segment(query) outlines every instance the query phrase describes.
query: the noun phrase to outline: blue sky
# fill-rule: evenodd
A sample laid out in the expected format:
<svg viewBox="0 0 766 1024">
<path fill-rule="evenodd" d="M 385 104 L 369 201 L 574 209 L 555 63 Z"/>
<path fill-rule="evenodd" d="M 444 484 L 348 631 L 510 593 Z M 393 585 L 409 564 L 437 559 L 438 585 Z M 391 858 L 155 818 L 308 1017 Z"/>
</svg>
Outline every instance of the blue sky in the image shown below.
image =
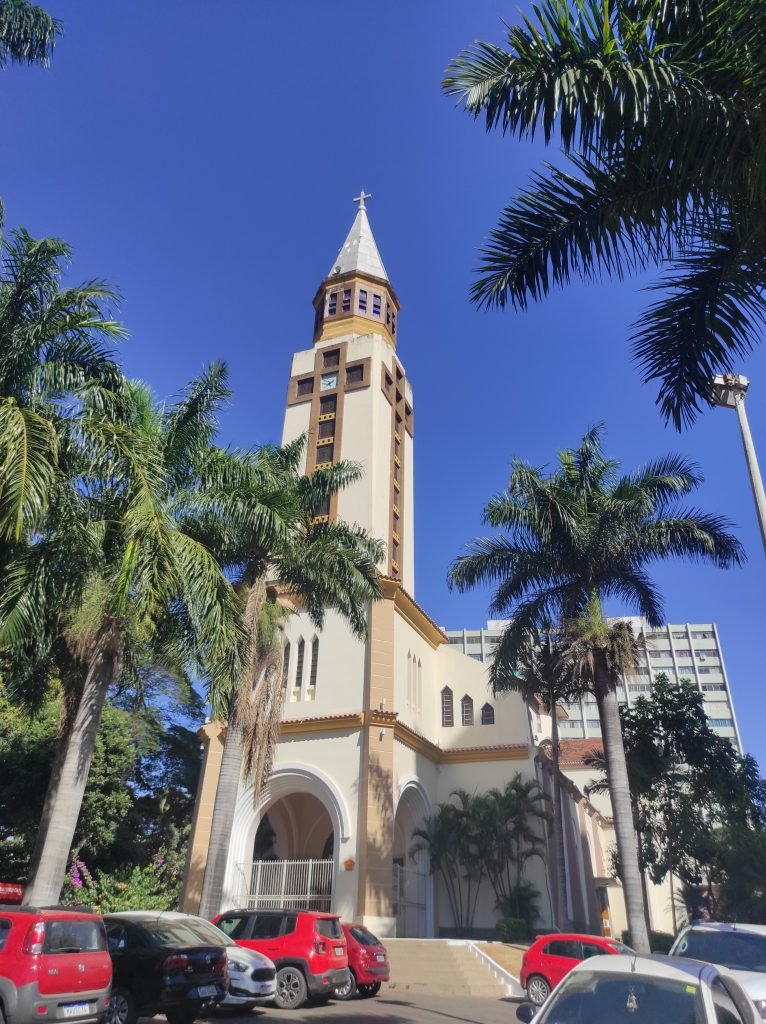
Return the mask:
<svg viewBox="0 0 766 1024">
<path fill-rule="evenodd" d="M 503 206 L 546 155 L 543 147 L 489 136 L 440 92 L 441 73 L 450 58 L 476 38 L 501 40 L 502 21 L 518 17 L 518 6 L 493 0 L 391 0 L 387 3 L 293 0 L 270 4 L 247 0 L 99 3 L 94 0 L 48 0 L 46 6 L 66 23 L 50 70 L 12 68 L 0 75 L 3 133 L 0 185 L 8 227 L 22 225 L 35 235 L 59 235 L 75 248 L 72 279 L 104 277 L 124 295 L 121 315 L 132 334 L 122 353 L 128 372 L 149 381 L 160 395 L 170 395 L 214 357 L 228 360 L 236 398 L 222 425 L 222 437 L 242 445 L 279 439 L 291 353 L 311 345 L 312 296 L 346 235 L 361 186 L 373 194 L 369 215 L 387 269 L 401 300 L 399 353 L 413 382 L 416 414 L 416 594 L 421 604 L 446 627 L 479 626 L 486 619 L 487 593 L 450 594 L 444 581 L 450 560 L 480 528 L 480 508 L 504 482 L 513 455 L 544 465 L 598 420 L 608 425 L 608 450 L 630 468 L 669 449 L 699 461 L 706 478 L 698 504 L 732 517 L 750 557 L 746 568 L 727 572 L 673 563 L 655 568 L 671 622 L 718 622 L 745 746 L 766 766 L 766 743 L 761 732 L 763 671 L 758 639 L 764 618 L 764 561 L 734 414 L 713 410 L 683 435 L 665 427 L 629 356 L 629 326 L 648 299 L 638 282 L 572 286 L 523 314 L 477 314 L 467 300 L 477 250 Z M 738 368 L 754 381 L 749 406 L 752 430 L 766 460 L 766 349 Z"/>
</svg>

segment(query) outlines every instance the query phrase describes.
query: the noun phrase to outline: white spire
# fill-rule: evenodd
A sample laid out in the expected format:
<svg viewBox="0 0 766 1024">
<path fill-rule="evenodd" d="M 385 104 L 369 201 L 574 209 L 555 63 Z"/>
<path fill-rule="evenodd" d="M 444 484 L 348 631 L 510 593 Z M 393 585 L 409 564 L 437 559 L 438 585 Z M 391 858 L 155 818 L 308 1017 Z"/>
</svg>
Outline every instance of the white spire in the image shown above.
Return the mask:
<svg viewBox="0 0 766 1024">
<path fill-rule="evenodd" d="M 329 277 L 356 270 L 388 281 L 387 275 L 370 227 L 365 204 L 365 200 L 373 197 L 362 190 L 361 195 L 353 200 L 359 204 L 356 216 L 348 235 L 330 271 Z"/>
</svg>

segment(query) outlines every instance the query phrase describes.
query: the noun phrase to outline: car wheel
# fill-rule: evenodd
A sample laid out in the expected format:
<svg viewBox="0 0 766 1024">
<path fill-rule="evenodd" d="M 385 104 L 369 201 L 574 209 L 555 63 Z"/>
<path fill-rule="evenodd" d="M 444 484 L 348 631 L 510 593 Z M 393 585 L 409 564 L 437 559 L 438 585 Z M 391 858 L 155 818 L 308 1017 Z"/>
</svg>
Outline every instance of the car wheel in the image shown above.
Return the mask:
<svg viewBox="0 0 766 1024">
<path fill-rule="evenodd" d="M 169 1024 L 193 1024 L 198 1015 L 202 1015 L 202 1011 L 197 1011 L 177 1008 L 164 1011 Z"/>
<path fill-rule="evenodd" d="M 528 980 L 526 989 L 528 998 L 534 1005 L 539 1006 L 546 1000 L 551 990 L 550 986 L 546 979 L 539 975 L 534 975 Z"/>
<path fill-rule="evenodd" d="M 349 970 L 349 980 L 344 984 L 335 988 L 335 998 L 345 1001 L 352 999 L 357 993 L 357 985 L 355 976 L 353 972 Z"/>
<path fill-rule="evenodd" d="M 126 988 L 112 988 L 107 1015 L 107 1024 L 136 1024 L 137 1018 L 135 1003 L 131 994 Z"/>
<path fill-rule="evenodd" d="M 307 991 L 306 981 L 300 969 L 296 967 L 289 966 L 280 969 L 277 973 L 276 978 L 277 985 L 275 999 L 276 1006 L 281 1009 L 296 1009 L 303 1005 L 306 999 Z"/>
<path fill-rule="evenodd" d="M 376 996 L 380 990 L 381 986 L 381 982 L 377 982 L 359 986 L 359 991 L 364 998 L 370 998 Z"/>
</svg>

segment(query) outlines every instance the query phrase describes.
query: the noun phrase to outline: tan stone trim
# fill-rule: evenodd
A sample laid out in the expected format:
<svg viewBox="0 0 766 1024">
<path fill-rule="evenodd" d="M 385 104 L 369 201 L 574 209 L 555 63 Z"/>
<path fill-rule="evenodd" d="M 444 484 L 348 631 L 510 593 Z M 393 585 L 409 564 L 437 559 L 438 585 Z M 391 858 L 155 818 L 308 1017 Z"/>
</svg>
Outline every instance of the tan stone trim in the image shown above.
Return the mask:
<svg viewBox="0 0 766 1024">
<path fill-rule="evenodd" d="M 280 736 L 297 735 L 320 732 L 340 732 L 360 729 L 364 724 L 364 712 L 359 712 L 346 715 L 324 716 L 312 718 L 283 720 L 280 725 Z"/>
<path fill-rule="evenodd" d="M 374 708 L 365 713 L 365 722 L 373 726 L 388 728 L 394 728 L 398 719 L 398 712 L 375 709 Z"/>
<path fill-rule="evenodd" d="M 415 752 L 422 754 L 437 765 L 460 763 L 476 763 L 492 761 L 526 760 L 529 755 L 529 749 L 526 744 L 501 745 L 486 747 L 471 747 L 444 749 L 430 741 L 402 722 L 397 721 L 394 726 L 394 739 Z"/>
<path fill-rule="evenodd" d="M 422 754 L 437 765 L 441 762 L 442 749 L 416 732 L 402 722 L 397 721 L 394 727 L 394 739 L 415 752 Z"/>
<path fill-rule="evenodd" d="M 313 378 L 314 386 L 309 421 L 309 431 L 310 439 L 307 453 L 306 472 L 311 473 L 319 465 L 316 458 L 317 448 L 321 445 L 333 443 L 332 464 L 341 459 L 341 446 L 344 402 L 347 343 L 339 343 L 337 347 L 338 355 L 338 365 L 324 368 L 324 358 L 327 353 L 335 350 L 336 346 L 329 346 L 315 349 Z M 318 422 L 328 422 L 334 418 L 335 424 L 333 438 L 318 438 Z M 335 414 L 320 414 L 321 397 L 332 395 L 336 398 Z M 337 386 L 333 389 L 321 391 L 321 378 L 328 374 L 337 374 Z M 331 495 L 328 522 L 337 520 L 338 494 Z M 306 379 L 307 374 L 302 374 L 299 379 Z"/>
<path fill-rule="evenodd" d="M 394 392 L 393 375 L 384 362 L 381 365 L 381 389 L 389 404 L 393 405 L 394 399 Z M 386 383 L 387 378 L 391 379 L 391 386 L 387 388 Z"/>
<path fill-rule="evenodd" d="M 348 333 L 368 334 L 374 332 L 379 333 L 393 349 L 396 345 L 396 336 L 391 329 L 391 324 L 386 322 L 386 312 L 390 307 L 395 317 L 399 314 L 400 306 L 397 296 L 388 281 L 357 271 L 350 271 L 344 274 L 331 277 L 322 282 L 313 300 L 315 312 L 314 344 L 320 343 Z M 328 295 L 334 291 L 338 293 L 335 313 L 331 315 L 326 313 Z M 366 290 L 368 294 L 367 313 L 358 310 L 359 290 Z M 381 296 L 381 314 L 378 318 L 373 315 L 373 296 L 376 292 Z M 347 313 L 343 311 L 343 290 L 350 290 L 350 307 Z"/>
<path fill-rule="evenodd" d="M 434 649 L 448 642 L 445 634 L 408 593 L 402 586 L 399 580 L 388 577 L 382 577 L 380 582 L 384 597 L 389 600 L 393 599 L 397 611 L 404 620 Z"/>
</svg>

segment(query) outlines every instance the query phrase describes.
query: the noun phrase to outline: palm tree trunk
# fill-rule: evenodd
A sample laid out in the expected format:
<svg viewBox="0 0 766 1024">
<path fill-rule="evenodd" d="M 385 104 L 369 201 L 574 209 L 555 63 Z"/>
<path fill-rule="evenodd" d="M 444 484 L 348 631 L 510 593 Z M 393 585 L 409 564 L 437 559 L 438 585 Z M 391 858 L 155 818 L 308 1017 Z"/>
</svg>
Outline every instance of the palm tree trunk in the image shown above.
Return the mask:
<svg viewBox="0 0 766 1024">
<path fill-rule="evenodd" d="M 599 709 L 610 796 L 616 836 L 621 878 L 632 947 L 639 953 L 647 954 L 651 952 L 644 911 L 637 840 L 634 828 L 627 767 L 623 743 L 617 695 L 611 674 L 604 664 L 600 663 L 595 667 L 596 696 Z"/>
<path fill-rule="evenodd" d="M 65 739 L 58 773 L 52 772 L 49 792 L 46 796 L 46 808 L 49 812 L 47 825 L 42 836 L 38 859 L 25 892 L 24 903 L 28 905 L 46 906 L 56 904 L 59 899 L 87 782 L 101 716 L 109 685 L 114 677 L 116 655 L 112 646 L 101 646 L 92 657 L 70 733 Z"/>
<path fill-rule="evenodd" d="M 566 930 L 565 926 L 568 922 L 567 905 L 566 864 L 561 793 L 560 757 L 559 734 L 556 703 L 551 701 L 551 711 L 552 717 L 551 726 L 552 760 L 554 776 L 553 785 L 553 799 L 554 805 L 551 825 L 553 833 L 553 844 L 557 863 L 556 878 L 556 926 L 561 930 Z"/>
<path fill-rule="evenodd" d="M 219 775 L 213 812 L 207 862 L 203 883 L 199 915 L 208 920 L 222 910 L 223 891 L 229 849 L 242 770 L 243 745 L 241 728 L 232 714 L 227 730 Z"/>
</svg>

